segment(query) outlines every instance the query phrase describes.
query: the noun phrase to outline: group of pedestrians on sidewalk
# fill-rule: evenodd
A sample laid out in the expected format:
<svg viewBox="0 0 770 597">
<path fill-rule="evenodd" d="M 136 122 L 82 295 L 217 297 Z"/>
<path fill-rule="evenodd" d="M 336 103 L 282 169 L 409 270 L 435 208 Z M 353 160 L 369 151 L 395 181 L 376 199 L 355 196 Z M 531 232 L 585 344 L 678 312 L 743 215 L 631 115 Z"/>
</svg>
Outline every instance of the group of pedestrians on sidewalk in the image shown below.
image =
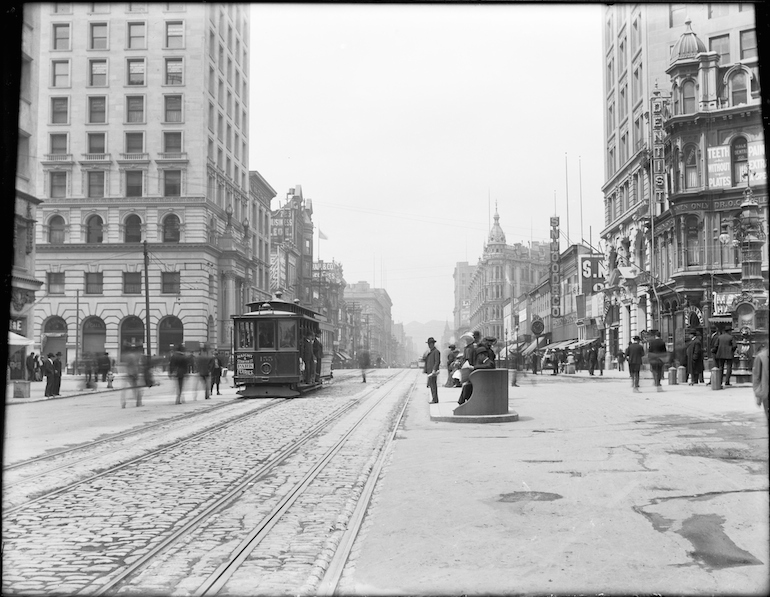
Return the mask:
<svg viewBox="0 0 770 597">
<path fill-rule="evenodd" d="M 175 378 L 177 385 L 177 392 L 175 404 L 180 404 L 184 402 L 182 393 L 187 375 L 194 372 L 199 377 L 193 400 L 197 400 L 199 390 L 202 386 L 204 393 L 204 399 L 209 399 L 215 387 L 217 395 L 220 395 L 220 385 L 223 367 L 221 358 L 216 350 L 210 355 L 207 348 L 203 348 L 197 357 L 184 353 L 184 346 L 179 344 L 170 359 L 169 366 L 169 377 Z"/>
</svg>

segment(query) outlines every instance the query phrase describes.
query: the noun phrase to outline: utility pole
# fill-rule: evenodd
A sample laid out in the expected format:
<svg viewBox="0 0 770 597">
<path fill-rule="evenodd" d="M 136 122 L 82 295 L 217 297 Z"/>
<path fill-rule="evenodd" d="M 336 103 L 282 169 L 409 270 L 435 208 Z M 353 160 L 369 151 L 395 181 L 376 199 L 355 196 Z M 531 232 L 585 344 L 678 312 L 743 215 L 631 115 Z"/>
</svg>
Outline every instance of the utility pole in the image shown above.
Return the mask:
<svg viewBox="0 0 770 597">
<path fill-rule="evenodd" d="M 77 376 L 79 365 L 79 349 L 80 329 L 79 306 L 79 299 L 80 291 L 78 288 L 76 291 L 76 321 L 75 344 L 75 366 L 74 370 Z"/>
<path fill-rule="evenodd" d="M 150 310 L 149 287 L 149 278 L 148 274 L 149 266 L 148 244 L 146 240 L 143 242 L 144 260 L 144 270 L 145 304 L 145 318 L 146 350 L 146 354 L 149 360 L 151 357 L 150 332 Z"/>
</svg>

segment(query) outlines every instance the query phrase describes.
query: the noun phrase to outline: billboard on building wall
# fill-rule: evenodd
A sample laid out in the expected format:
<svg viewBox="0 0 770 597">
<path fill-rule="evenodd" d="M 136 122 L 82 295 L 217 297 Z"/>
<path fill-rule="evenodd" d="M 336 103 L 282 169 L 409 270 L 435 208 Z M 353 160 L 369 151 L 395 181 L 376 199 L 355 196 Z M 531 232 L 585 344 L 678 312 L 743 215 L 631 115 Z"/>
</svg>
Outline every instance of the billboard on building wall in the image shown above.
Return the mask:
<svg viewBox="0 0 770 597">
<path fill-rule="evenodd" d="M 744 163 L 737 174 L 743 182 L 747 172 L 751 173 L 750 182 L 762 183 L 767 181 L 764 140 L 748 142 L 746 146 L 736 145 L 735 150 L 735 157 Z M 707 148 L 707 161 L 708 183 L 709 188 L 723 188 L 733 186 L 732 174 L 731 170 L 732 166 L 731 146 L 727 144 Z"/>
<path fill-rule="evenodd" d="M 582 295 L 589 295 L 600 291 L 605 287 L 606 265 L 603 256 L 589 255 L 580 255 L 578 258 L 581 281 L 580 290 Z"/>
<path fill-rule="evenodd" d="M 561 281 L 560 260 L 559 237 L 559 217 L 555 216 L 550 218 L 551 231 L 550 236 L 550 273 L 549 277 L 550 281 L 551 303 L 550 313 L 553 318 L 557 318 L 561 317 Z"/>
</svg>

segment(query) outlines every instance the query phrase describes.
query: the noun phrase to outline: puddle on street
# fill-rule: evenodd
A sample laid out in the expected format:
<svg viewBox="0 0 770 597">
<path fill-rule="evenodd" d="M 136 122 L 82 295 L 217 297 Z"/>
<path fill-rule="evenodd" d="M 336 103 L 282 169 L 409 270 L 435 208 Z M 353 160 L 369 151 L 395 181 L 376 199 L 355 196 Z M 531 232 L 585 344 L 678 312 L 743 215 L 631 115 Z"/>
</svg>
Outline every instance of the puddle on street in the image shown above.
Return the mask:
<svg viewBox="0 0 770 597">
<path fill-rule="evenodd" d="M 692 516 L 684 521 L 681 529 L 677 532 L 691 543 L 696 550 L 689 553 L 692 558 L 710 568 L 715 569 L 752 565 L 759 565 L 763 564 L 750 553 L 738 547 L 724 531 L 723 526 L 725 518 L 715 514 L 700 514 Z"/>
</svg>

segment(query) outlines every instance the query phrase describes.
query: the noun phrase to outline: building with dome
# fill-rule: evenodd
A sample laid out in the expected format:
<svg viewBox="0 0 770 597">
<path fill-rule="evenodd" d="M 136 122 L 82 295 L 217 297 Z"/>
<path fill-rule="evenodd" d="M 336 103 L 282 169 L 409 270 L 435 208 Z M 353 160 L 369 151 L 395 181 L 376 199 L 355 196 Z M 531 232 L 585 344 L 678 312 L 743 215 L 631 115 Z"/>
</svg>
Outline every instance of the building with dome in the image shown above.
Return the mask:
<svg viewBox="0 0 770 597">
<path fill-rule="evenodd" d="M 527 246 L 521 243 L 511 245 L 507 244 L 505 235 L 499 222 L 499 215 L 496 208 L 493 224 L 482 254 L 471 275 L 468 285 L 469 321 L 471 331 L 479 330 L 483 336 L 494 336 L 502 345 L 508 337 L 513 338 L 513 330 L 506 330 L 504 324 L 504 304 L 532 290 L 547 273 L 549 256 L 547 243 L 534 242 Z M 455 330 L 458 338 L 463 330 Z"/>
<path fill-rule="evenodd" d="M 605 8 L 604 58 L 605 62 L 605 227 L 601 233 L 605 244 L 606 284 L 603 309 L 608 359 L 635 336 L 657 328 L 672 351 L 683 351 L 686 332 L 694 329 L 707 338 L 717 325 L 731 322 L 734 303 L 742 294 L 742 260 L 746 257 L 738 237 L 744 234 L 736 219 L 749 195 L 760 208 L 768 204 L 754 8 L 751 4 L 703 4 L 617 4 Z M 749 265 L 757 287 L 767 283 L 767 253 L 752 250 Z M 754 327 L 764 325 L 755 318 Z"/>
</svg>

